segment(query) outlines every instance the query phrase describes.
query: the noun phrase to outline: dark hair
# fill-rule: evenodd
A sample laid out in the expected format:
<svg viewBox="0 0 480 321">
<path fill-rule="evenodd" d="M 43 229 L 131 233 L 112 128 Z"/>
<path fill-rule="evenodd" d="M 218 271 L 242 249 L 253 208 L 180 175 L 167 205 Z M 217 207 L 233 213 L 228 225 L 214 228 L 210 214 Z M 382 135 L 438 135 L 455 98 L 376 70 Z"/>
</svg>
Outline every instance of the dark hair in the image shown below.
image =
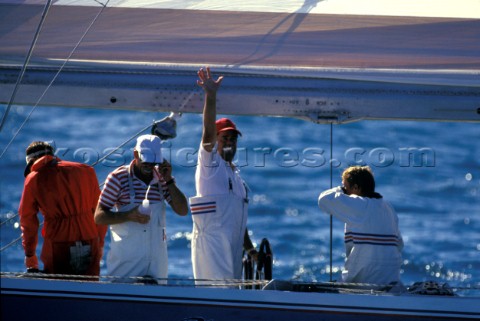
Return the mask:
<svg viewBox="0 0 480 321">
<path fill-rule="evenodd" d="M 26 159 L 27 163 L 26 167 L 24 171 L 24 176 L 27 177 L 27 175 L 31 172 L 31 168 L 35 160 L 43 156 L 48 155 L 54 156 L 54 149 L 49 143 L 41 141 L 34 141 L 27 147 L 26 152 Z"/>
<path fill-rule="evenodd" d="M 375 182 L 372 170 L 369 166 L 353 166 L 348 168 L 344 171 L 342 175 L 342 179 L 348 181 L 351 186 L 357 185 L 360 189 L 363 195 L 364 196 L 368 197 L 381 198 L 380 194 L 375 192 Z"/>
<path fill-rule="evenodd" d="M 41 141 L 34 141 L 27 147 L 26 152 L 26 156 L 32 155 L 33 154 L 37 154 L 36 157 L 40 157 L 46 155 L 54 155 L 54 149 L 49 143 Z M 42 151 L 44 152 L 42 154 L 41 150 Z"/>
</svg>

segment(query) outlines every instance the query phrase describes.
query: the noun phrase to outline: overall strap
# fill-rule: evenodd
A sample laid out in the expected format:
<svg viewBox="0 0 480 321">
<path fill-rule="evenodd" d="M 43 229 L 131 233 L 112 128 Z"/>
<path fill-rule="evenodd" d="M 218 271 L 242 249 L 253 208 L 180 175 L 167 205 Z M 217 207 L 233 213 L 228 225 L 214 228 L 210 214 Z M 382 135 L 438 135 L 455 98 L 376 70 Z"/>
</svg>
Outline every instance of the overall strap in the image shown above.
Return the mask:
<svg viewBox="0 0 480 321">
<path fill-rule="evenodd" d="M 135 199 L 135 192 L 133 186 L 133 175 L 131 167 L 132 167 L 131 165 L 127 165 L 128 177 L 129 188 L 130 200 L 130 204 L 133 204 Z"/>
</svg>

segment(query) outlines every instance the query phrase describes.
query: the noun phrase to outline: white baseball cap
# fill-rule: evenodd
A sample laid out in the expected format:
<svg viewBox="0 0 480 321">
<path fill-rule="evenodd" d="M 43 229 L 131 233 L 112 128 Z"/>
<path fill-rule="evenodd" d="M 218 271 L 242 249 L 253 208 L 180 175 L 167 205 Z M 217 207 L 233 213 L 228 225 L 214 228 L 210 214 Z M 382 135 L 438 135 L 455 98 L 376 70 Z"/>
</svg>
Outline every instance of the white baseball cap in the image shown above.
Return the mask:
<svg viewBox="0 0 480 321">
<path fill-rule="evenodd" d="M 142 135 L 137 138 L 137 143 L 134 149 L 137 151 L 142 162 L 151 163 L 163 163 L 163 158 L 161 152 L 161 141 L 159 137 L 154 135 Z"/>
</svg>

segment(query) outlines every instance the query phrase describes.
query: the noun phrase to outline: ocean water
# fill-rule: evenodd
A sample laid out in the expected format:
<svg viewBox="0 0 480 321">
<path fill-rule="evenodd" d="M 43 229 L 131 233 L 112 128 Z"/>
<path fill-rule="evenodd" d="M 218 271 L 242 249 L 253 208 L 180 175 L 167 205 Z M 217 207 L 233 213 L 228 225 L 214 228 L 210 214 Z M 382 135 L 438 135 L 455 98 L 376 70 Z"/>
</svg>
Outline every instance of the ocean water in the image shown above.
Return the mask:
<svg viewBox="0 0 480 321">
<path fill-rule="evenodd" d="M 270 241 L 274 254 L 273 278 L 307 281 L 330 281 L 330 217 L 318 209 L 317 200 L 320 191 L 341 184 L 340 173 L 349 165 L 370 165 L 375 173 L 377 189 L 396 209 L 405 243 L 403 255 L 402 280 L 407 286 L 416 281 L 432 280 L 465 289 L 480 288 L 480 156 L 478 124 L 452 123 L 365 121 L 341 125 L 320 125 L 301 120 L 284 118 L 239 116 L 232 117 L 244 135 L 239 141 L 236 161 L 251 190 L 248 226 L 253 240 L 258 245 L 264 237 Z M 16 240 L 20 237 L 17 210 L 23 187 L 26 145 L 35 140 L 46 140 L 55 144 L 58 156 L 64 159 L 93 164 L 113 149 L 131 139 L 139 131 L 167 113 L 157 113 L 53 108 L 37 108 L 21 131 L 17 132 L 31 110 L 30 106 L 13 108 L 0 135 L 0 171 L 1 272 L 24 271 L 22 243 Z M 197 152 L 201 135 L 201 115 L 185 113 L 178 122 L 177 137 L 164 143 L 163 153 L 173 163 L 173 172 L 179 186 L 188 197 L 195 195 L 194 176 Z M 190 248 L 191 216 L 178 217 L 169 209 L 167 215 L 169 258 L 169 277 L 191 278 Z M 112 169 L 131 161 L 134 144 L 133 140 L 95 166 L 100 185 Z M 332 231 L 333 280 L 339 280 L 344 261 L 343 223 L 333 220 Z M 478 291 L 464 291 L 460 293 L 478 295 Z M 107 273 L 102 261 L 102 273 Z"/>
</svg>

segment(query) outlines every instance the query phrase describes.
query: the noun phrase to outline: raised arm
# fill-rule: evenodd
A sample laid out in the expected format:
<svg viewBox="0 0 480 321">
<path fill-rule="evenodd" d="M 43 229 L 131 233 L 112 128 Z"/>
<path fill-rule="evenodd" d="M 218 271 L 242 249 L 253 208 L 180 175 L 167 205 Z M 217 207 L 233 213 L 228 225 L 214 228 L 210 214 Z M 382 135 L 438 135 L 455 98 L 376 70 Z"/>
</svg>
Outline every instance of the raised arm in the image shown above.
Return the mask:
<svg viewBox="0 0 480 321">
<path fill-rule="evenodd" d="M 328 214 L 332 215 L 344 222 L 351 224 L 363 220 L 365 211 L 368 204 L 368 199 L 355 195 L 349 195 L 345 194 L 343 188 L 339 186 L 327 190 L 321 193 L 318 199 L 318 204 L 321 210 Z"/>
<path fill-rule="evenodd" d="M 220 76 L 217 80 L 212 79 L 210 69 L 209 67 L 199 69 L 198 73 L 199 80 L 197 80 L 197 84 L 202 87 L 205 93 L 205 100 L 203 112 L 203 121 L 202 144 L 206 151 L 211 152 L 216 142 L 216 127 L 215 123 L 216 119 L 216 95 L 224 76 Z"/>
</svg>

